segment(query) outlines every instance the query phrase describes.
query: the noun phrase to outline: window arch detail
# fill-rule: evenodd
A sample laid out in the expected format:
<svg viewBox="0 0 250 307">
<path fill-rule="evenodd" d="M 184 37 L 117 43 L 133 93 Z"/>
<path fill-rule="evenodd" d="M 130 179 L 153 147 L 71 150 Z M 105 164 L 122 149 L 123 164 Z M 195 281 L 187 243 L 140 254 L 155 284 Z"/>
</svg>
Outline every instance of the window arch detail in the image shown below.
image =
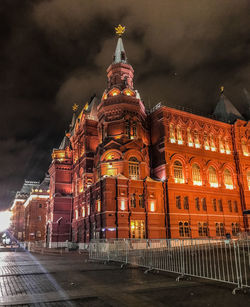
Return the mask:
<svg viewBox="0 0 250 307">
<path fill-rule="evenodd" d="M 196 185 L 201 186 L 202 184 L 201 172 L 200 168 L 198 164 L 194 163 L 192 166 L 192 174 L 193 184 Z"/>
<path fill-rule="evenodd" d="M 210 186 L 211 187 L 218 187 L 218 179 L 216 171 L 214 167 L 212 166 L 211 165 L 208 169 L 208 178 Z"/>
<path fill-rule="evenodd" d="M 175 161 L 173 165 L 173 171 L 174 179 L 175 183 L 184 183 L 183 166 L 181 162 L 179 161 Z"/>
</svg>

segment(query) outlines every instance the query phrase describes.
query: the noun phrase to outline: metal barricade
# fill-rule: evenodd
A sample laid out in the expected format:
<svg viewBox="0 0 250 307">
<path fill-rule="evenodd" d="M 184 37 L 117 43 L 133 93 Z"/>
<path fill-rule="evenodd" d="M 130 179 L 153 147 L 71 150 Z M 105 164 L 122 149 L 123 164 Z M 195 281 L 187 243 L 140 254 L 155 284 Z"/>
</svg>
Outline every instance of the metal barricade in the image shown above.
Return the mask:
<svg viewBox="0 0 250 307">
<path fill-rule="evenodd" d="M 146 268 L 147 270 L 160 270 L 179 274 L 178 279 L 185 276 L 191 276 L 218 281 L 236 285 L 237 287 L 233 292 L 244 287 L 250 287 L 250 239 L 231 240 L 213 239 L 185 239 L 181 240 L 177 239 L 153 239 L 149 240 L 127 239 L 105 239 L 103 240 L 92 240 L 89 246 L 89 258 L 94 260 L 109 261 L 116 261 L 125 264 L 130 264 Z"/>
</svg>

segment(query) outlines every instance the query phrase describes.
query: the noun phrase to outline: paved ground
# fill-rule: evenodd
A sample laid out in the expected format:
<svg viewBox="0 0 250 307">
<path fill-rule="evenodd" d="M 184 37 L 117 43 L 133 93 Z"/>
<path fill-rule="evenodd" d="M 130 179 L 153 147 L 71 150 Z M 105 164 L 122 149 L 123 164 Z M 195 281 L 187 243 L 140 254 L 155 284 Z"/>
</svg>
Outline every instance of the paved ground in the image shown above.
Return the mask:
<svg viewBox="0 0 250 307">
<path fill-rule="evenodd" d="M 176 282 L 174 275 L 162 273 L 158 274 L 149 273 L 145 275 L 142 270 L 134 268 L 121 269 L 118 265 L 104 264 L 88 262 L 86 256 L 77 254 L 47 255 L 31 254 L 27 252 L 1 252 L 0 257 L 0 306 L 56 306 L 60 307 L 68 306 L 172 306 L 191 307 L 210 306 L 225 306 L 229 307 L 237 306 L 241 307 L 250 306 L 250 295 L 241 293 L 234 296 L 231 292 L 233 287 L 221 284 L 198 280 Z"/>
</svg>

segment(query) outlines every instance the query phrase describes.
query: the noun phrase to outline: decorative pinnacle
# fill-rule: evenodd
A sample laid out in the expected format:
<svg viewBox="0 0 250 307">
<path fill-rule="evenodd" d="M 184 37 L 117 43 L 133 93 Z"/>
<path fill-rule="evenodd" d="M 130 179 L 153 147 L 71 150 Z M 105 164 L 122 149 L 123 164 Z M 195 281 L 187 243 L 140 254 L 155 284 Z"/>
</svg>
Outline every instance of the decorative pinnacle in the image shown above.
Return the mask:
<svg viewBox="0 0 250 307">
<path fill-rule="evenodd" d="M 77 105 L 76 102 L 72 107 L 72 109 L 75 113 L 78 109 L 79 105 Z"/>
<path fill-rule="evenodd" d="M 123 26 L 119 24 L 117 27 L 115 27 L 116 34 L 120 37 L 124 34 L 125 30 L 125 25 L 123 28 Z"/>
<path fill-rule="evenodd" d="M 220 89 L 221 95 L 224 91 L 224 86 L 221 86 Z"/>
</svg>

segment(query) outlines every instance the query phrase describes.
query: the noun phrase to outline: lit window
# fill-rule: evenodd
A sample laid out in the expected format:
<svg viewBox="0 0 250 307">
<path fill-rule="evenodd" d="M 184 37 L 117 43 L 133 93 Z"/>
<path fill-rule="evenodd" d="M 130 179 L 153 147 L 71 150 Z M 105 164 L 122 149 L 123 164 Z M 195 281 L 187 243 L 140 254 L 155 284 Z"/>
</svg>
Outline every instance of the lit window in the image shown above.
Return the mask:
<svg viewBox="0 0 250 307">
<path fill-rule="evenodd" d="M 242 142 L 242 151 L 244 156 L 249 156 L 248 147 L 245 141 L 243 139 Z"/>
<path fill-rule="evenodd" d="M 187 133 L 188 146 L 191 147 L 193 147 L 194 146 L 192 136 L 190 130 L 190 128 L 188 128 Z"/>
<path fill-rule="evenodd" d="M 192 167 L 192 173 L 193 183 L 194 185 L 198 185 L 200 186 L 202 185 L 202 181 L 201 177 L 200 168 L 197 164 L 193 164 Z"/>
<path fill-rule="evenodd" d="M 208 170 L 209 180 L 210 187 L 218 187 L 218 180 L 216 171 L 214 167 L 210 166 Z"/>
<path fill-rule="evenodd" d="M 183 145 L 182 134 L 181 129 L 178 125 L 177 127 L 177 143 L 181 145 L 182 143 Z"/>
<path fill-rule="evenodd" d="M 173 168 L 174 170 L 174 177 L 175 183 L 184 183 L 183 168 L 182 164 L 178 161 L 175 161 L 174 164 Z"/>
<path fill-rule="evenodd" d="M 116 96 L 120 94 L 120 91 L 117 89 L 115 88 L 109 92 L 109 95 L 112 96 Z"/>
<path fill-rule="evenodd" d="M 100 212 L 101 210 L 101 201 L 99 200 L 97 200 L 97 211 Z"/>
<path fill-rule="evenodd" d="M 136 238 L 141 239 L 145 238 L 145 225 L 144 221 L 138 220 L 131 220 L 130 225 L 131 238 Z"/>
<path fill-rule="evenodd" d="M 208 138 L 207 133 L 204 133 L 204 146 L 205 150 L 209 150 L 210 148 Z"/>
<path fill-rule="evenodd" d="M 196 148 L 200 148 L 200 144 L 198 132 L 195 130 L 194 133 L 194 140 L 195 146 Z"/>
<path fill-rule="evenodd" d="M 230 154 L 231 152 L 229 144 L 229 141 L 227 140 L 225 140 L 225 146 L 226 154 Z"/>
<path fill-rule="evenodd" d="M 152 201 L 150 203 L 150 211 L 153 212 L 155 211 L 155 203 L 156 202 Z"/>
<path fill-rule="evenodd" d="M 226 189 L 232 189 L 234 188 L 233 184 L 233 180 L 231 172 L 227 169 L 225 169 L 224 172 L 224 183 L 226 187 Z"/>
<path fill-rule="evenodd" d="M 249 191 L 250 189 L 250 171 L 248 171 L 247 174 L 247 180 Z"/>
<path fill-rule="evenodd" d="M 85 217 L 85 207 L 83 207 L 82 210 L 82 217 Z"/>
<path fill-rule="evenodd" d="M 77 221 L 78 217 L 78 210 L 76 208 L 75 213 L 75 218 Z"/>
<path fill-rule="evenodd" d="M 216 145 L 215 147 L 214 137 L 212 136 L 210 136 L 211 150 L 212 151 L 216 151 Z"/>
<path fill-rule="evenodd" d="M 128 89 L 124 89 L 123 92 L 124 95 L 129 96 L 135 96 L 135 94 L 132 90 Z"/>
<path fill-rule="evenodd" d="M 121 210 L 124 211 L 125 209 L 125 200 L 121 200 Z"/>
<path fill-rule="evenodd" d="M 221 153 L 225 153 L 225 150 L 223 142 L 221 138 L 219 138 L 219 149 Z"/>
<path fill-rule="evenodd" d="M 90 204 L 89 206 L 88 204 L 87 209 L 88 217 L 90 214 Z"/>
<path fill-rule="evenodd" d="M 131 157 L 129 160 L 129 177 L 134 180 L 139 180 L 139 162 L 135 157 Z"/>
<path fill-rule="evenodd" d="M 173 126 L 172 123 L 169 127 L 170 142 L 172 143 L 176 143 L 175 135 L 175 131 Z"/>
<path fill-rule="evenodd" d="M 107 94 L 105 92 L 102 97 L 103 100 L 106 100 L 107 98 Z"/>
</svg>

